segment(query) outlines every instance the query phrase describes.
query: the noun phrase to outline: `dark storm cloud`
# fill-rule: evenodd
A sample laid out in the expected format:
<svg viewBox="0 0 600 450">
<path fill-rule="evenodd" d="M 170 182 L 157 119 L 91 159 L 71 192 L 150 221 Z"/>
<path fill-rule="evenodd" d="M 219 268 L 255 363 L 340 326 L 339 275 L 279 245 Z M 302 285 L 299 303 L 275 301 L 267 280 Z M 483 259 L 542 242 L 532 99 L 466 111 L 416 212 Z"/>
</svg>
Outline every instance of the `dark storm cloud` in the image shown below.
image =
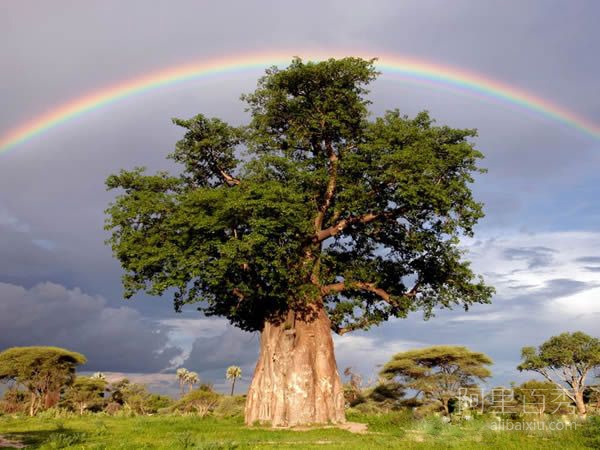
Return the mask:
<svg viewBox="0 0 600 450">
<path fill-rule="evenodd" d="M 191 351 L 187 359 L 183 364 L 184 367 L 203 373 L 216 370 L 224 372 L 227 367 L 231 365 L 236 365 L 243 366 L 254 363 L 258 355 L 258 333 L 247 333 L 228 325 L 225 329 L 223 333 L 211 337 L 195 339 Z"/>
<path fill-rule="evenodd" d="M 298 55 L 303 48 L 369 50 L 373 55 L 400 54 L 467 69 L 533 92 L 588 117 L 600 117 L 600 59 L 593 57 L 593 43 L 600 41 L 600 29 L 596 25 L 600 5 L 594 1 L 565 2 L 528 1 L 485 2 L 432 0 L 390 1 L 333 1 L 277 2 L 115 1 L 92 2 L 12 0 L 4 3 L 0 20 L 1 86 L 0 133 L 85 93 L 154 71 L 192 61 L 289 47 Z M 175 318 L 170 300 L 141 298 L 121 309 L 120 267 L 104 244 L 103 211 L 115 195 L 104 190 L 104 178 L 121 168 L 145 165 L 152 171 L 171 167 L 164 158 L 182 133 L 170 123 L 170 117 L 189 117 L 201 112 L 239 124 L 246 117 L 238 94 L 252 90 L 260 70 L 171 86 L 118 102 L 69 121 L 0 156 L 0 280 L 13 296 L 0 301 L 2 332 L 0 345 L 38 343 L 76 344 L 99 370 L 142 372 L 162 370 L 176 351 L 155 352 L 168 345 L 168 327 L 157 326 L 148 318 Z M 480 129 L 476 144 L 487 156 L 482 165 L 490 170 L 474 184 L 477 199 L 484 201 L 487 216 L 475 232 L 498 229 L 578 229 L 598 225 L 596 173 L 600 160 L 599 144 L 563 125 L 502 103 L 393 80 L 384 73 L 371 90 L 375 114 L 396 106 L 409 115 L 428 108 L 441 125 Z M 495 280 L 508 283 L 513 296 L 495 298 L 493 305 L 475 306 L 470 313 L 482 320 L 462 321 L 463 311 L 443 312 L 430 322 L 422 322 L 419 314 L 340 341 L 339 367 L 351 365 L 370 376 L 374 367 L 405 346 L 445 342 L 460 343 L 491 353 L 509 374 L 520 349 L 566 327 L 560 317 L 547 323 L 541 319 L 545 299 L 556 299 L 593 288 L 590 281 L 554 277 L 543 282 L 506 281 L 525 272 L 517 267 L 506 270 L 491 266 L 484 271 Z M 227 327 L 220 333 L 195 339 L 185 365 L 217 384 L 229 364 L 243 365 L 245 377 L 251 373 L 258 348 L 257 338 Z M 503 257 L 541 272 L 566 256 L 554 253 L 549 247 L 506 244 Z M 589 273 L 599 260 L 578 258 Z M 576 324 L 593 332 L 588 318 Z"/>
<path fill-rule="evenodd" d="M 181 365 L 182 366 L 199 373 L 202 382 L 212 383 L 219 390 L 224 391 L 228 390 L 225 374 L 227 367 L 233 365 L 240 366 L 242 370 L 242 378 L 236 385 L 240 392 L 245 391 L 249 386 L 258 355 L 259 334 L 245 332 L 228 325 L 223 327 L 223 331 L 209 337 L 197 338 L 193 343 L 189 356 Z"/>
<path fill-rule="evenodd" d="M 95 371 L 151 372 L 160 371 L 170 366 L 170 361 L 180 354 L 181 350 L 169 344 L 167 337 L 167 328 L 148 322 L 138 311 L 126 307 L 114 308 L 108 307 L 104 298 L 89 295 L 78 289 L 68 289 L 55 283 L 43 283 L 28 289 L 12 284 L 0 283 L 0 349 L 15 346 L 40 345 L 51 345 L 63 347 L 83 353 L 89 359 L 84 370 Z"/>
</svg>

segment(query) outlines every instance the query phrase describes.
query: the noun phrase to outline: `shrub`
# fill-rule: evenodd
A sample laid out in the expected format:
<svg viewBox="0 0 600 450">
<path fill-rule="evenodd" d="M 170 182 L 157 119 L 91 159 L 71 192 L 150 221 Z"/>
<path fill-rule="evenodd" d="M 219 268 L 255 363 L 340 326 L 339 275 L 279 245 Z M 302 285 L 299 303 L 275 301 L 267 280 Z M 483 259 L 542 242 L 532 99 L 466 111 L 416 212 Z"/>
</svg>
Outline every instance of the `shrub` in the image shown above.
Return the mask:
<svg viewBox="0 0 600 450">
<path fill-rule="evenodd" d="M 586 422 L 582 433 L 586 441 L 586 445 L 591 448 L 596 449 L 600 449 L 600 416 L 594 416 L 589 418 Z"/>
<path fill-rule="evenodd" d="M 222 417 L 235 417 L 242 416 L 244 412 L 245 402 L 245 398 L 240 396 L 222 396 L 219 401 L 218 404 L 214 410 L 215 415 Z"/>
<path fill-rule="evenodd" d="M 174 410 L 186 413 L 194 412 L 202 417 L 203 417 L 214 411 L 222 397 L 221 395 L 209 389 L 205 388 L 203 389 L 197 389 L 190 392 L 177 402 L 174 406 Z"/>
<path fill-rule="evenodd" d="M 85 433 L 57 433 L 51 435 L 44 443 L 42 447 L 44 449 L 60 449 L 72 446 L 81 443 L 85 440 Z"/>
<path fill-rule="evenodd" d="M 0 412 L 7 414 L 24 413 L 27 409 L 29 400 L 26 392 L 18 389 L 14 387 L 12 387 L 5 391 L 3 396 L 0 402 Z"/>
<path fill-rule="evenodd" d="M 427 417 L 433 416 L 435 413 L 439 413 L 444 411 L 443 403 L 439 402 L 430 402 L 414 408 L 413 411 L 414 417 L 417 419 L 423 419 Z"/>
</svg>

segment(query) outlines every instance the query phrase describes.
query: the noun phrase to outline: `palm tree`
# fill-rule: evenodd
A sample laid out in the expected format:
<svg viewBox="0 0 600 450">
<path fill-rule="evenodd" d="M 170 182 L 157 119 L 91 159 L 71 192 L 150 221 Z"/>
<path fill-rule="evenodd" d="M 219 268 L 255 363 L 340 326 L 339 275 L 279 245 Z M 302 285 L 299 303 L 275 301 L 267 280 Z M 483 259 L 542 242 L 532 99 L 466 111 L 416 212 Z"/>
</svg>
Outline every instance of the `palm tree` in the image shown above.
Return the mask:
<svg viewBox="0 0 600 450">
<path fill-rule="evenodd" d="M 190 372 L 185 368 L 180 368 L 176 370 L 176 375 L 178 382 L 179 386 L 181 395 L 183 395 L 184 389 L 185 384 L 187 383 L 187 377 Z"/>
<path fill-rule="evenodd" d="M 238 366 L 231 366 L 227 368 L 226 375 L 226 379 L 231 380 L 232 380 L 232 384 L 231 395 L 232 397 L 234 393 L 235 383 L 237 378 L 241 378 L 242 372 L 240 367 Z"/>
<path fill-rule="evenodd" d="M 185 378 L 185 382 L 190 385 L 189 386 L 189 391 L 191 392 L 193 388 L 193 385 L 199 382 L 199 375 L 195 372 L 187 372 L 187 374 Z"/>
</svg>

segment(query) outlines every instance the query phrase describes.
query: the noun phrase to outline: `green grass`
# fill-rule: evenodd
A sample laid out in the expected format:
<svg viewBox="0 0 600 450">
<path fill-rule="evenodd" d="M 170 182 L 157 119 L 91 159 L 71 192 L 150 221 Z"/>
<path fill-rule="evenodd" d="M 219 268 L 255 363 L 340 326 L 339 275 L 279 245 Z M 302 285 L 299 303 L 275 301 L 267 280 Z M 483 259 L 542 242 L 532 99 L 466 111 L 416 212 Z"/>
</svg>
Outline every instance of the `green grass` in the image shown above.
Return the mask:
<svg viewBox="0 0 600 450">
<path fill-rule="evenodd" d="M 546 449 L 550 448 L 571 449 L 597 448 L 599 428 L 593 420 L 591 425 L 583 425 L 574 430 L 548 432 L 496 431 L 490 429 L 490 419 L 480 419 L 458 424 L 446 424 L 436 417 L 418 421 L 413 420 L 408 411 L 378 415 L 348 414 L 348 420 L 369 424 L 369 433 L 361 435 L 334 428 L 318 428 L 300 431 L 245 427 L 241 418 L 226 418 L 183 416 L 166 416 L 114 417 L 103 415 L 93 415 L 55 419 L 48 418 L 0 417 L 0 434 L 5 438 L 22 442 L 30 448 L 51 449 L 69 448 L 74 449 L 241 449 L 261 448 L 286 449 L 321 448 L 345 449 L 397 448 L 408 449 L 474 449 L 487 448 L 510 449 Z"/>
</svg>

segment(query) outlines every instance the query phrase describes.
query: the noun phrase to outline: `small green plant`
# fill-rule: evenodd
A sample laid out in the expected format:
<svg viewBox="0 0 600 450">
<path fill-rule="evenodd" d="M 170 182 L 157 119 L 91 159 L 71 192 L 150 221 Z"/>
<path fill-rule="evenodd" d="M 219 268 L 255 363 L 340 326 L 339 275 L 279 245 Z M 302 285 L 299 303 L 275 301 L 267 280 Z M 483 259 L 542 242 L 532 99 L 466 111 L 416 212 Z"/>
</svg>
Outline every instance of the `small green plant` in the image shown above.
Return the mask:
<svg viewBox="0 0 600 450">
<path fill-rule="evenodd" d="M 63 433 L 67 430 L 63 421 L 57 421 L 55 424 L 55 431 L 59 433 Z"/>
<path fill-rule="evenodd" d="M 96 420 L 94 423 L 95 433 L 93 433 L 97 436 L 105 436 L 107 435 L 109 431 L 108 427 L 104 422 L 100 420 Z"/>
<path fill-rule="evenodd" d="M 61 432 L 52 435 L 46 440 L 41 448 L 46 449 L 60 449 L 75 445 L 81 443 L 85 441 L 85 433 L 65 433 Z"/>
<path fill-rule="evenodd" d="M 589 418 L 585 424 L 582 434 L 583 434 L 587 446 L 594 449 L 600 450 L 600 416 L 595 416 Z"/>
<path fill-rule="evenodd" d="M 180 448 L 186 449 L 195 447 L 196 443 L 195 439 L 192 433 L 188 431 L 184 432 L 177 435 L 177 441 L 180 446 Z"/>
</svg>

